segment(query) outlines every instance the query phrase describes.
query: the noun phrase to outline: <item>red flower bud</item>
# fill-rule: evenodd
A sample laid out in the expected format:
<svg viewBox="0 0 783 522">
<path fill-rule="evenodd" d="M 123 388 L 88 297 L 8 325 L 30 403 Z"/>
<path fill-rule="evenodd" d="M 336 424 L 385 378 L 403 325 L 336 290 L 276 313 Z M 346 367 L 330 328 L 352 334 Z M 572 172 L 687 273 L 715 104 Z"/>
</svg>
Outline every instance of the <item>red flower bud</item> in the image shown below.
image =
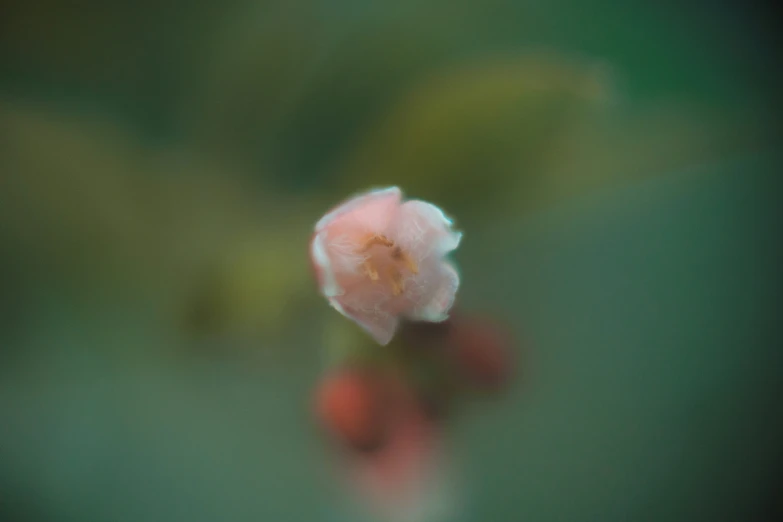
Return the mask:
<svg viewBox="0 0 783 522">
<path fill-rule="evenodd" d="M 511 348 L 512 342 L 510 333 L 499 325 L 489 320 L 470 317 L 463 315 L 453 320 L 449 333 L 449 344 L 454 353 L 458 370 L 472 385 L 481 389 L 496 390 L 505 386 L 510 380 L 512 372 Z"/>
<path fill-rule="evenodd" d="M 370 451 L 377 449 L 383 444 L 387 430 L 386 407 L 383 392 L 371 372 L 349 369 L 326 377 L 319 386 L 316 395 L 316 414 L 329 432 L 355 450 Z"/>
</svg>

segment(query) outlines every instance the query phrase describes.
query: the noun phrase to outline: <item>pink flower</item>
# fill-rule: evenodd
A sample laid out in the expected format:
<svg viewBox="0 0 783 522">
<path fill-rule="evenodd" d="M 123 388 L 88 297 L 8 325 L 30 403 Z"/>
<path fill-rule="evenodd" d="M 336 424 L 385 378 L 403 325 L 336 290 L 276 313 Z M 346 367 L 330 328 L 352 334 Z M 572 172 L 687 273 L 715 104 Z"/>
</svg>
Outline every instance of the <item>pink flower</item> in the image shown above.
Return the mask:
<svg viewBox="0 0 783 522">
<path fill-rule="evenodd" d="M 392 339 L 400 318 L 439 323 L 447 319 L 459 285 L 458 272 L 444 257 L 459 246 L 462 234 L 451 229 L 452 223 L 438 207 L 424 201 L 412 200 L 402 203 L 400 188 L 392 187 L 362 194 L 345 202 L 327 214 L 316 224 L 311 253 L 321 291 L 334 308 L 363 327 L 380 345 L 385 345 Z"/>
<path fill-rule="evenodd" d="M 381 520 L 398 521 L 420 521 L 453 520 L 458 506 L 447 459 L 445 439 L 440 426 L 427 417 L 415 402 L 396 404 L 395 418 L 386 443 L 379 451 L 369 454 L 354 454 L 348 462 L 348 477 L 360 504 L 365 506 Z"/>
</svg>

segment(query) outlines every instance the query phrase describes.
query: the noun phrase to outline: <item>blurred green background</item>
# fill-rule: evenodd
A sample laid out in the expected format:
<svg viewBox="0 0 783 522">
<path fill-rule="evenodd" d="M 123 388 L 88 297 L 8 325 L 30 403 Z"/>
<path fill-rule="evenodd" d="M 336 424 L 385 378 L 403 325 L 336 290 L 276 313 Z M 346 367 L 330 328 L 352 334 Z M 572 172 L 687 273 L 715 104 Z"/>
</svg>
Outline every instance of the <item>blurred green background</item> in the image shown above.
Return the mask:
<svg viewBox="0 0 783 522">
<path fill-rule="evenodd" d="M 526 344 L 517 347 L 525 381 L 503 399 L 471 405 L 450 434 L 466 480 L 462 521 L 676 521 L 760 519 L 770 509 L 781 462 L 780 243 L 780 165 L 777 115 L 781 83 L 772 61 L 775 32 L 763 7 L 736 2 L 504 1 L 229 0 L 224 2 L 83 2 L 78 6 L 37 0 L 2 3 L 0 21 L 0 518 L 23 521 L 352 521 L 331 482 L 329 450 L 311 416 L 311 396 L 337 314 L 326 305 L 309 277 L 307 246 L 313 224 L 327 209 L 353 192 L 396 183 L 410 196 L 431 200 L 455 216 L 466 237 L 456 257 L 463 274 L 462 305 L 509 320 Z"/>
</svg>

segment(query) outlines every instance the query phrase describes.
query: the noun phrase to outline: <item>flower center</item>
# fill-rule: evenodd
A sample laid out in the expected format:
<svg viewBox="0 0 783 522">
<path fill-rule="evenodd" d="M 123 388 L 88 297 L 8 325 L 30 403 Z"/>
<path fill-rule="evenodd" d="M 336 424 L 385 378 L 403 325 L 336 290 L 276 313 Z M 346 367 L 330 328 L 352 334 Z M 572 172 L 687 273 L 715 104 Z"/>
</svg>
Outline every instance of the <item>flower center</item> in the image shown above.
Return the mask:
<svg viewBox="0 0 783 522">
<path fill-rule="evenodd" d="M 418 274 L 418 266 L 408 253 L 384 235 L 373 235 L 366 240 L 359 252 L 367 256 L 363 264 L 364 274 L 374 283 L 390 284 L 393 296 L 399 296 L 405 289 L 405 283 L 401 268 L 413 274 Z"/>
</svg>

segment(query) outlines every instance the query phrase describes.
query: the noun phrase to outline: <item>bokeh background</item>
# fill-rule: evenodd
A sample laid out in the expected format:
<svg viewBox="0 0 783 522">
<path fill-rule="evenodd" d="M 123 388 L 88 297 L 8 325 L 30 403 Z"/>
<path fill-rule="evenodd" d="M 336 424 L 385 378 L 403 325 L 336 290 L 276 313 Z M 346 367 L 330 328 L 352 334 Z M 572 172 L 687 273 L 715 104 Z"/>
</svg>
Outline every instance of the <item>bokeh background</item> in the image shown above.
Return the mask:
<svg viewBox="0 0 783 522">
<path fill-rule="evenodd" d="M 522 341 L 515 348 L 523 379 L 502 399 L 477 401 L 451 430 L 466 483 L 461 521 L 709 521 L 762 519 L 773 509 L 781 463 L 780 240 L 779 70 L 774 59 L 777 26 L 764 5 L 735 2 L 360 0 L 254 0 L 66 3 L 32 0 L 1 3 L 0 18 L 0 518 L 15 521 L 351 521 L 330 476 L 329 450 L 312 416 L 312 394 L 336 315 L 318 295 L 308 270 L 307 245 L 313 224 L 328 208 L 356 191 L 392 183 L 454 215 L 466 238 L 456 257 L 462 273 L 461 305 L 508 320 Z"/>
</svg>

